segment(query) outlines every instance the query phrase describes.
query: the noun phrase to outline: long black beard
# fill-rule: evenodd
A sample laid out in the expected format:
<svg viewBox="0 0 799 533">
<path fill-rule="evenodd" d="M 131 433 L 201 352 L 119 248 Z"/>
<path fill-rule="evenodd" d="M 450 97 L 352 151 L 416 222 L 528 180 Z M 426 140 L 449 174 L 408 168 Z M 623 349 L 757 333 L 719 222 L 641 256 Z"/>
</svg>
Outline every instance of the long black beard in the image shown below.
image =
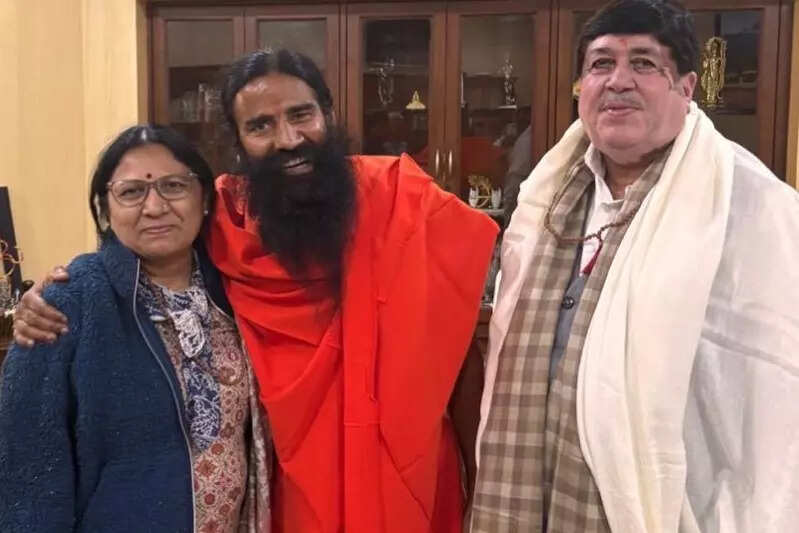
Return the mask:
<svg viewBox="0 0 799 533">
<path fill-rule="evenodd" d="M 325 141 L 318 145 L 306 143 L 291 151 L 282 151 L 272 156 L 257 160 L 250 160 L 247 165 L 249 215 L 258 221 L 259 234 L 266 251 L 274 254 L 283 267 L 296 279 L 307 279 L 313 268 L 321 268 L 331 282 L 334 289 L 338 293 L 345 250 L 351 235 L 356 206 L 356 189 L 352 169 L 346 153 L 346 137 L 336 129 L 329 128 Z M 285 175 L 282 164 L 296 157 L 304 157 L 313 163 L 313 170 L 308 174 L 300 176 Z"/>
</svg>

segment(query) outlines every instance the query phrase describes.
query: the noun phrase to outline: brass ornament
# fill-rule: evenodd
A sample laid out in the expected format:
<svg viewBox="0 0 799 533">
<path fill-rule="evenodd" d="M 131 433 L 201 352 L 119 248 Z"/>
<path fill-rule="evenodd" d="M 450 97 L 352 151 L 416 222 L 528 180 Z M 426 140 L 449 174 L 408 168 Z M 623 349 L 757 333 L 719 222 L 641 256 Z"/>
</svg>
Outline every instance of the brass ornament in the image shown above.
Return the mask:
<svg viewBox="0 0 799 533">
<path fill-rule="evenodd" d="M 425 110 L 426 108 L 420 97 L 419 92 L 415 90 L 413 93 L 411 101 L 405 106 L 406 109 L 414 111 L 419 110 Z"/>
<path fill-rule="evenodd" d="M 16 246 L 16 257 L 11 251 L 8 243 L 4 240 L 0 238 L 0 280 L 10 280 L 10 277 L 13 273 L 19 264 L 23 262 L 24 258 L 20 249 Z"/>
<path fill-rule="evenodd" d="M 13 322 L 13 312 L 17 302 L 17 294 L 12 294 L 11 280 L 11 276 L 14 271 L 23 261 L 23 257 L 20 249 L 16 247 L 16 254 L 12 253 L 8 244 L 5 240 L 0 239 L 0 363 L 2 360 L 2 355 L 10 342 L 12 334 Z"/>
<path fill-rule="evenodd" d="M 725 82 L 726 66 L 727 42 L 723 39 L 719 37 L 712 37 L 705 43 L 702 55 L 702 72 L 700 81 L 704 94 L 701 104 L 708 109 L 715 109 L 724 105 L 723 97 L 720 94 L 724 87 Z"/>
<path fill-rule="evenodd" d="M 491 195 L 492 189 L 491 180 L 487 176 L 475 174 L 471 174 L 467 178 L 470 188 L 469 204 L 473 207 L 480 209 L 484 209 L 490 207 L 491 203 Z"/>
</svg>

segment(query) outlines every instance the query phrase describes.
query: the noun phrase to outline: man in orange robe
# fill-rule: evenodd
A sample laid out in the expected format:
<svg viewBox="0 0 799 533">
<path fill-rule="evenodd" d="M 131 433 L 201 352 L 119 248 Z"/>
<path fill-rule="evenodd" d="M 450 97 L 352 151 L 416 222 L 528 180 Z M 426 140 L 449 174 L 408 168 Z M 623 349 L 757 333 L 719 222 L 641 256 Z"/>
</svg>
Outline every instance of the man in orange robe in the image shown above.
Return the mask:
<svg viewBox="0 0 799 533">
<path fill-rule="evenodd" d="M 408 157 L 346 157 L 341 135 L 335 127 L 330 93 L 317 67 L 305 56 L 284 51 L 251 53 L 231 65 L 222 96 L 223 111 L 234 134 L 242 172 L 218 177 L 216 206 L 208 222 L 207 249 L 220 270 L 260 387 L 260 397 L 268 413 L 277 458 L 271 502 L 274 533 L 461 533 L 465 489 L 458 442 L 474 445 L 480 392 L 466 427 L 459 431 L 448 416 L 448 406 L 469 346 L 498 227 L 488 218 L 441 189 Z M 42 339 L 35 328 L 14 331 L 18 340 Z M 38 301 L 27 316 L 46 306 Z M 467 463 L 474 450 L 462 450 Z"/>
<path fill-rule="evenodd" d="M 420 533 L 460 532 L 464 505 L 459 449 L 446 409 L 470 343 L 497 230 L 494 223 L 439 187 L 408 157 L 342 157 L 344 167 L 334 164 L 332 99 L 320 73 L 309 59 L 285 51 L 252 53 L 231 66 L 222 104 L 240 147 L 244 174 L 221 176 L 217 183 L 218 198 L 208 237 L 209 253 L 226 278 L 226 288 L 259 382 L 261 398 L 268 412 L 278 461 L 273 498 L 273 524 L 277 532 Z M 352 185 L 351 190 L 331 185 L 340 175 Z"/>
</svg>

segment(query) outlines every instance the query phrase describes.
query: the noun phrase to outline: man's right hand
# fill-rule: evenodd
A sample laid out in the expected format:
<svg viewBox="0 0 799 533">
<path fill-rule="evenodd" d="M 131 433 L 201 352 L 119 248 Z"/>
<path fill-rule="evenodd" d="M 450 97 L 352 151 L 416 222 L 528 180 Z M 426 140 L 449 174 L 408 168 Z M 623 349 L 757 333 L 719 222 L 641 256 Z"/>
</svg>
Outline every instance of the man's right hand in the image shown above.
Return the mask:
<svg viewBox="0 0 799 533">
<path fill-rule="evenodd" d="M 21 297 L 14 314 L 14 341 L 21 346 L 31 347 L 37 342 L 54 342 L 58 335 L 66 333 L 68 329 L 67 318 L 55 308 L 46 303 L 42 296 L 43 289 L 54 282 L 65 282 L 69 280 L 69 275 L 64 267 L 57 266 L 47 275 L 43 281 L 37 283 Z"/>
</svg>

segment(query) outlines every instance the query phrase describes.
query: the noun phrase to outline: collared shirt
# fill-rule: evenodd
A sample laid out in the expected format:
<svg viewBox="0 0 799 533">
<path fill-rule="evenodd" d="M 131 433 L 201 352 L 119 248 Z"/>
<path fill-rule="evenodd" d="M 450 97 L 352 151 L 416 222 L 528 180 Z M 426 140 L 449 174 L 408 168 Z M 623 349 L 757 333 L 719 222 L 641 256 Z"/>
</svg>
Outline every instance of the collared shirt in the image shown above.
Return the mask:
<svg viewBox="0 0 799 533">
<path fill-rule="evenodd" d="M 606 168 L 601 152 L 591 143 L 584 156 L 585 164 L 594 175 L 595 183 L 594 193 L 589 210 L 585 231 L 585 235 L 593 234 L 606 224 L 612 223 L 620 211 L 624 202 L 624 197 L 615 200 L 605 180 Z M 597 239 L 588 239 L 583 245 L 580 267 L 581 271 L 585 269 L 598 250 L 600 243 Z M 625 197 L 629 189 L 629 185 L 625 190 Z"/>
</svg>

